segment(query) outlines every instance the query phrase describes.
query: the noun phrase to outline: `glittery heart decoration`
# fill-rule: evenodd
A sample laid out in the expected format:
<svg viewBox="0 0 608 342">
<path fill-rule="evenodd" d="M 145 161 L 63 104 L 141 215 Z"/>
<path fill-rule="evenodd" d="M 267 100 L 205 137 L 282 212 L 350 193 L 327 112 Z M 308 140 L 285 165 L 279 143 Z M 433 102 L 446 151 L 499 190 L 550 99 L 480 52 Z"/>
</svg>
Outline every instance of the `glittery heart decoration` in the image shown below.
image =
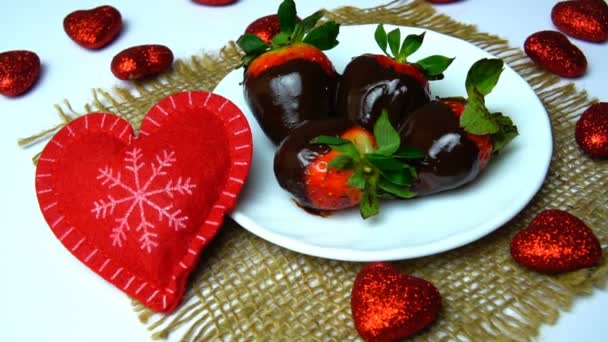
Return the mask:
<svg viewBox="0 0 608 342">
<path fill-rule="evenodd" d="M 608 40 L 608 4 L 603 0 L 578 0 L 574 1 L 568 1 L 558 2 L 553 8 L 551 14 L 551 18 L 555 26 L 565 33 L 573 37 L 593 42 L 603 42 Z"/>
<path fill-rule="evenodd" d="M 29 90 L 39 77 L 41 68 L 40 60 L 38 56 L 33 52 L 25 50 L 16 50 L 0 53 L 0 94 L 11 97 L 20 95 Z"/>
<path fill-rule="evenodd" d="M 161 45 L 142 45 L 131 47 L 120 52 L 112 59 L 111 66 L 111 71 L 116 77 L 122 80 L 134 80 L 155 75 L 165 71 L 173 64 L 173 55 L 171 51 L 168 47 Z"/>
<path fill-rule="evenodd" d="M 201 251 L 214 237 L 220 228 L 225 215 L 234 207 L 248 173 L 252 151 L 251 131 L 244 115 L 232 102 L 220 96 L 200 91 L 189 91 L 174 94 L 156 103 L 146 115 L 136 137 L 130 123 L 113 114 L 97 113 L 85 115 L 68 123 L 48 143 L 40 156 L 36 171 L 36 190 L 40 208 L 46 221 L 57 238 L 72 254 L 93 271 L 124 292 L 155 311 L 168 312 L 174 310 L 181 300 L 189 274 L 198 263 Z"/>
<path fill-rule="evenodd" d="M 271 41 L 274 36 L 280 32 L 280 24 L 278 19 L 278 15 L 275 14 L 266 16 L 257 19 L 247 26 L 245 33 L 253 34 L 257 36 L 261 39 L 267 44 L 271 44 Z"/>
<path fill-rule="evenodd" d="M 75 42 L 81 46 L 91 49 L 98 49 L 104 47 L 114 40 L 122 29 L 122 18 L 120 13 L 116 8 L 106 5 L 87 10 L 78 10 L 71 13 L 66 16 L 63 22 L 64 29 L 68 36 Z"/>
<path fill-rule="evenodd" d="M 539 272 L 548 273 L 555 273 L 571 271 L 593 266 L 599 263 L 602 253 L 599 241 L 592 231 L 577 217 L 565 211 L 553 209 L 543 211 L 534 218 L 528 227 L 516 234 L 511 241 L 511 254 L 515 261 L 523 266 Z"/>
<path fill-rule="evenodd" d="M 581 116 L 577 122 L 575 132 L 575 139 L 578 145 L 584 152 L 593 157 L 603 158 L 608 157 L 608 103 L 602 102 L 604 103 L 596 103 L 590 106 Z"/>
<path fill-rule="evenodd" d="M 231 4 L 237 1 L 238 0 L 192 0 L 195 2 L 199 4 L 211 6 L 222 6 Z"/>
<path fill-rule="evenodd" d="M 363 268 L 356 277 L 351 294 L 351 309 L 355 326 L 361 337 L 367 341 L 393 341 L 407 337 L 422 331 L 437 319 L 442 307 L 440 294 L 432 283 L 416 277 L 402 274 L 389 263 L 378 262 L 370 264 Z"/>
<path fill-rule="evenodd" d="M 587 62 L 586 58 L 581 50 L 570 42 L 568 38 L 560 32 L 547 30 L 534 33 L 525 40 L 524 49 L 526 53 L 535 63 L 556 74 L 565 77 L 578 77 L 583 75 L 587 68 Z"/>
</svg>

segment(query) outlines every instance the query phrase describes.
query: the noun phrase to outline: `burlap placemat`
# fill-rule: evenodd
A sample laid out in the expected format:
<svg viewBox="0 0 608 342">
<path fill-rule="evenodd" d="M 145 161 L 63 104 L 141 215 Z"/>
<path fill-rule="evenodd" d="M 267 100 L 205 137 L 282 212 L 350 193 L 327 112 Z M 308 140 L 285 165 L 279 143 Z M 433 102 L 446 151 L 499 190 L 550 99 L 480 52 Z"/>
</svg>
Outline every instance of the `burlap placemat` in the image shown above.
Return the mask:
<svg viewBox="0 0 608 342">
<path fill-rule="evenodd" d="M 427 331 L 415 338 L 421 340 L 531 340 L 537 333 L 541 324 L 555 322 L 561 310 L 567 310 L 577 295 L 591 293 L 593 286 L 604 286 L 608 269 L 605 253 L 608 239 L 608 166 L 607 161 L 593 161 L 581 153 L 573 140 L 574 124 L 581 111 L 592 103 L 586 93 L 535 67 L 520 49 L 510 47 L 506 41 L 496 36 L 479 32 L 475 27 L 459 23 L 444 15 L 436 14 L 431 6 L 422 1 L 398 1 L 370 9 L 347 7 L 326 12 L 328 17 L 344 24 L 382 23 L 422 27 L 464 39 L 503 59 L 529 82 L 543 102 L 551 118 L 554 137 L 554 155 L 545 184 L 531 203 L 509 223 L 492 234 L 470 245 L 438 255 L 394 263 L 402 271 L 432 281 L 442 293 L 444 307 L 440 319 Z M 134 309 L 153 337 L 195 341 L 225 339 L 248 340 L 358 340 L 350 312 L 350 289 L 361 264 L 333 261 L 302 255 L 271 244 L 251 234 L 228 219 L 220 233 L 202 256 L 200 265 L 192 276 L 184 302 L 173 316 L 154 314 L 134 301 Z M 550 208 L 565 209 L 580 217 L 593 228 L 605 249 L 601 266 L 555 276 L 542 275 L 522 269 L 510 259 L 509 244 L 512 236 L 528 224 L 538 211 Z M 171 71 L 154 80 L 135 85 L 135 89 L 94 90 L 94 100 L 83 111 L 110 111 L 128 119 L 137 129 L 144 115 L 157 100 L 174 92 L 193 89 L 210 90 L 239 63 L 240 55 L 233 42 L 214 55 L 195 56 L 187 61 L 177 61 Z M 66 103 L 57 107 L 64 123 L 79 115 Z M 49 136 L 60 126 L 20 142 L 27 145 Z"/>
</svg>

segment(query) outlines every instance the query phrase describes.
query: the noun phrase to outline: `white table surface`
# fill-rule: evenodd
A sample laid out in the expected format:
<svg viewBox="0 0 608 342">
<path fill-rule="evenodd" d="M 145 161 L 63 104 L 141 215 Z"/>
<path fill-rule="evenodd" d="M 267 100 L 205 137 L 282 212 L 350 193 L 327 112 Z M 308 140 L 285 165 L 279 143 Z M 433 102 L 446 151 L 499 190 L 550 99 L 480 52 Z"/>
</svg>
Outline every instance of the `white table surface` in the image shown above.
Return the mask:
<svg viewBox="0 0 608 342">
<path fill-rule="evenodd" d="M 98 87 L 108 89 L 115 85 L 126 85 L 111 74 L 109 66 L 112 57 L 121 50 L 134 45 L 154 43 L 168 45 L 177 57 L 185 57 L 204 51 L 214 51 L 238 36 L 250 21 L 274 11 L 279 1 L 241 0 L 232 6 L 213 8 L 198 5 L 188 0 L 156 2 L 139 0 L 98 2 L 93 0 L 67 1 L 22 0 L 17 1 L 0 0 L 0 51 L 25 49 L 35 51 L 42 60 L 43 72 L 36 86 L 27 95 L 12 99 L 0 96 L 0 154 L 4 161 L 0 183 L 0 206 L 4 238 L 0 239 L 0 268 L 2 275 L 0 286 L 0 301 L 3 305 L 0 315 L 0 341 L 148 341 L 149 334 L 133 312 L 127 297 L 82 266 L 55 238 L 45 223 L 38 207 L 34 191 L 34 169 L 30 159 L 42 146 L 27 150 L 18 147 L 16 141 L 58 123 L 58 118 L 52 106 L 67 97 L 78 110 L 91 99 L 91 88 Z M 553 28 L 549 12 L 556 1 L 544 0 L 465 0 L 454 4 L 435 6 L 440 10 L 463 22 L 478 24 L 480 30 L 497 34 L 509 40 L 512 45 L 521 47 L 526 37 L 536 31 Z M 543 327 L 538 341 L 607 341 L 608 337 L 605 328 L 608 293 L 604 290 L 596 290 L 593 295 L 577 299 L 571 311 L 562 314 L 556 325 Z M 114 5 L 122 13 L 125 26 L 119 38 L 106 48 L 93 52 L 79 47 L 68 38 L 62 28 L 63 18 L 73 10 L 92 8 L 104 4 Z M 594 96 L 608 102 L 608 87 L 601 85 L 608 77 L 607 44 L 593 44 L 572 40 L 585 51 L 589 64 L 588 74 L 575 82 Z M 323 6 L 330 8 L 346 5 L 367 7 L 384 2 L 369 0 L 346 1 L 299 0 L 299 14 L 306 15 Z"/>
</svg>

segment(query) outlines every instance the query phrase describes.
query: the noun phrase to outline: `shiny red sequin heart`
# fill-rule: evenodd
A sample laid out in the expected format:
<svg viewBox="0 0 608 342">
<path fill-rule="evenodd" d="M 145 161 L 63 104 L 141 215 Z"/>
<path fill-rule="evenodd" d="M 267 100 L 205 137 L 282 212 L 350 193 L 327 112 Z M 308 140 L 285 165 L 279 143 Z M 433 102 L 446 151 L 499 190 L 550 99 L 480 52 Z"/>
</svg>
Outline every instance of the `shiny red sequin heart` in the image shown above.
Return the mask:
<svg viewBox="0 0 608 342">
<path fill-rule="evenodd" d="M 579 147 L 587 154 L 593 157 L 602 158 L 608 158 L 608 103 L 604 102 L 600 102 L 594 104 L 587 108 L 576 123 L 575 134 L 575 139 Z"/>
<path fill-rule="evenodd" d="M 583 53 L 578 47 L 571 43 L 569 39 L 560 32 L 547 30 L 534 33 L 527 38 L 524 44 L 525 53 L 536 63 L 542 67 L 560 76 L 572 78 L 582 76 L 585 72 L 587 68 L 587 60 Z"/>
<path fill-rule="evenodd" d="M 98 49 L 107 45 L 115 39 L 122 29 L 122 16 L 116 8 L 106 5 L 87 10 L 78 10 L 71 13 L 65 17 L 63 22 L 64 30 L 71 39 L 78 44 L 86 48 L 93 49 Z"/>
<path fill-rule="evenodd" d="M 33 52 L 25 50 L 16 50 L 0 53 L 0 94 L 11 97 L 17 96 L 22 94 L 29 90 L 38 79 L 40 74 L 41 66 L 40 60 L 37 54 Z"/>
<path fill-rule="evenodd" d="M 553 209 L 543 211 L 534 218 L 528 227 L 516 234 L 511 241 L 511 253 L 514 260 L 523 266 L 539 272 L 550 273 L 567 272 L 597 265 L 600 261 L 602 252 L 600 244 L 597 238 L 584 222 L 573 215 L 565 211 Z"/>
<path fill-rule="evenodd" d="M 555 26 L 565 33 L 573 37 L 594 42 L 603 42 L 608 40 L 608 4 L 603 0 L 578 0 L 574 1 L 566 1 L 558 2 L 553 8 L 551 14 L 551 18 Z"/>
<path fill-rule="evenodd" d="M 123 291 L 156 311 L 168 312 L 174 310 L 181 299 L 188 275 L 198 262 L 200 252 L 212 239 L 220 227 L 225 214 L 233 208 L 248 173 L 252 152 L 251 132 L 245 117 L 237 107 L 223 97 L 200 91 L 190 91 L 175 94 L 158 102 L 144 118 L 139 135 L 135 137 L 129 123 L 115 115 L 102 113 L 89 114 L 72 121 L 55 135 L 42 152 L 36 171 L 36 189 L 40 207 L 47 222 L 56 236 L 69 251 L 92 270 Z"/>
<path fill-rule="evenodd" d="M 381 262 L 369 264 L 362 269 L 355 280 L 351 295 L 351 309 L 355 326 L 361 337 L 367 341 L 395 341 L 418 333 L 434 322 L 438 317 L 442 307 L 440 294 L 432 283 L 416 277 L 402 274 L 390 264 Z"/>
</svg>

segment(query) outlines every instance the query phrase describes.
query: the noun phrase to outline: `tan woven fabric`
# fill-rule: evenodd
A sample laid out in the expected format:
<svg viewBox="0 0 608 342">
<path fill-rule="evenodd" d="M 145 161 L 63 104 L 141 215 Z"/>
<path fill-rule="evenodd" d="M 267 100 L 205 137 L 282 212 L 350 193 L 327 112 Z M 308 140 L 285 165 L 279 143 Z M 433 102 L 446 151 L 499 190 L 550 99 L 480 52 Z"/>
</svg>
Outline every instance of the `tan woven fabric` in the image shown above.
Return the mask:
<svg viewBox="0 0 608 342">
<path fill-rule="evenodd" d="M 531 204 L 508 224 L 481 240 L 461 248 L 438 255 L 394 263 L 403 271 L 434 282 L 442 294 L 444 306 L 440 319 L 426 332 L 417 336 L 419 340 L 471 340 L 475 341 L 506 340 L 529 340 L 536 335 L 541 324 L 555 322 L 560 311 L 569 308 L 575 296 L 591 292 L 594 286 L 604 286 L 608 267 L 605 255 L 608 239 L 608 161 L 594 161 L 580 153 L 573 139 L 574 123 L 581 111 L 592 103 L 585 93 L 577 90 L 573 85 L 558 85 L 559 79 L 536 68 L 519 49 L 509 47 L 507 42 L 495 36 L 478 32 L 474 27 L 458 23 L 448 17 L 436 14 L 431 6 L 422 1 L 399 1 L 372 9 L 342 8 L 328 12 L 327 16 L 344 24 L 383 23 L 423 27 L 464 39 L 504 59 L 530 83 L 544 103 L 552 119 L 555 152 L 546 182 Z M 237 340 L 358 340 L 350 314 L 350 289 L 361 264 L 332 261 L 301 255 L 271 244 L 251 234 L 228 220 L 212 245 L 203 252 L 200 265 L 193 275 L 184 302 L 175 314 L 168 316 L 154 314 L 135 302 L 135 310 L 155 338 L 170 337 L 185 341 L 202 341 L 231 338 Z M 511 260 L 509 246 L 511 237 L 528 224 L 537 211 L 550 208 L 561 208 L 576 214 L 593 228 L 604 249 L 604 259 L 599 267 L 553 276 L 542 275 L 522 269 Z M 158 99 L 177 91 L 192 89 L 211 89 L 239 63 L 240 54 L 231 42 L 216 56 L 195 56 L 190 61 L 176 61 L 173 70 L 154 81 L 139 85 L 133 93 L 120 88 L 109 92 L 95 90 L 93 101 L 84 111 L 110 111 L 125 117 L 138 127 L 144 114 Z M 77 115 L 67 103 L 59 109 L 64 122 Z M 21 142 L 27 145 L 53 132 L 55 128 Z"/>
</svg>

